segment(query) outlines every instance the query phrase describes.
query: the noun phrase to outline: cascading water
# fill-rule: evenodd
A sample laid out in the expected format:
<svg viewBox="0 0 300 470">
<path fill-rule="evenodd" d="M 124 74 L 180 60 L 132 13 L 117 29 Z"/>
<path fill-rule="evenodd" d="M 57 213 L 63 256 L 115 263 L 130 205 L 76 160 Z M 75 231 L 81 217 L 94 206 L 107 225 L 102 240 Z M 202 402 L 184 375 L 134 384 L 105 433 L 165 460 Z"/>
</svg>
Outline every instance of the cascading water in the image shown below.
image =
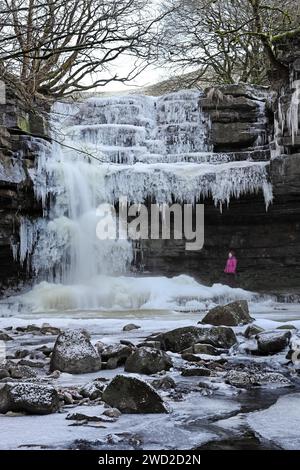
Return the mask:
<svg viewBox="0 0 300 470">
<path fill-rule="evenodd" d="M 129 202 L 143 202 L 147 197 L 159 203 L 168 203 L 174 200 L 181 202 L 195 202 L 210 195 L 216 204 L 228 203 L 232 196 L 238 197 L 242 194 L 262 190 L 267 206 L 272 199 L 272 189 L 267 180 L 267 162 L 233 161 L 230 156 L 212 153 L 209 143 L 210 121 L 199 109 L 200 91 L 183 91 L 157 98 L 142 96 L 132 96 L 90 99 L 80 104 L 71 105 L 55 104 L 52 114 L 55 141 L 50 150 L 41 152 L 38 167 L 32 174 L 37 198 L 41 200 L 44 210 L 44 217 L 38 221 L 22 220 L 19 249 L 15 251 L 21 262 L 27 262 L 41 283 L 36 285 L 30 293 L 23 295 L 23 301 L 38 310 L 121 308 L 172 308 L 179 303 L 178 298 L 197 299 L 198 303 L 224 298 L 249 298 L 250 294 L 241 290 L 219 285 L 208 288 L 183 275 L 173 279 L 119 276 L 127 272 L 133 256 L 132 244 L 125 239 L 109 240 L 98 240 L 96 233 L 96 227 L 99 220 L 98 206 L 102 203 L 115 203 L 119 197 L 127 197 Z"/>
</svg>

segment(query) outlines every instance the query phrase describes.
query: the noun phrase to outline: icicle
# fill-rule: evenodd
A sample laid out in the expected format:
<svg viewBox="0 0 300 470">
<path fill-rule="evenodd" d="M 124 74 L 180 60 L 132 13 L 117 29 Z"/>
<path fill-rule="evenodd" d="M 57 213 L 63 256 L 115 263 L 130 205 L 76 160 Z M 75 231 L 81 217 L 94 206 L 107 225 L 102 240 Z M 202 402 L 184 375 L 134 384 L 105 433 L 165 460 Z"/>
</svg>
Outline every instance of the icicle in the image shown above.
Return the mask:
<svg viewBox="0 0 300 470">
<path fill-rule="evenodd" d="M 286 120 L 288 129 L 290 134 L 292 138 L 292 144 L 295 145 L 295 139 L 298 133 L 299 127 L 299 114 L 300 92 L 300 80 L 295 80 L 292 85 L 292 88 L 294 88 L 294 91 L 292 95 L 289 107 L 287 111 Z"/>
</svg>

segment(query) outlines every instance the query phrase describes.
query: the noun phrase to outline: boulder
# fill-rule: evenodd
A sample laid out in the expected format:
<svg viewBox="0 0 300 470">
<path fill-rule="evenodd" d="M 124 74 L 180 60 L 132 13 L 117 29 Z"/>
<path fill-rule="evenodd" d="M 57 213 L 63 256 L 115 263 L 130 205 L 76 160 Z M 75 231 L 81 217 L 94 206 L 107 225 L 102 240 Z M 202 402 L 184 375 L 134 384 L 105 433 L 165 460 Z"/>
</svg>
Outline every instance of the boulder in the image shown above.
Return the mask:
<svg viewBox="0 0 300 470">
<path fill-rule="evenodd" d="M 214 325 L 237 326 L 241 324 L 245 324 L 250 323 L 253 319 L 249 316 L 248 302 L 245 300 L 238 300 L 230 303 L 224 306 L 218 306 L 210 310 L 205 316 L 201 322 L 204 323 Z"/>
<path fill-rule="evenodd" d="M 13 340 L 13 338 L 3 331 L 0 330 L 0 341 L 9 341 Z"/>
<path fill-rule="evenodd" d="M 140 329 L 141 327 L 135 324 L 131 323 L 129 324 L 128 324 L 123 327 L 123 331 L 127 331 L 125 332 L 131 331 L 136 329 Z"/>
<path fill-rule="evenodd" d="M 164 352 L 160 350 L 153 348 L 145 347 L 141 347 L 136 350 L 132 355 L 127 358 L 125 365 L 125 371 L 138 373 L 145 374 L 154 374 L 161 371 L 165 370 L 169 370 L 172 366 L 172 361 L 170 357 Z"/>
<path fill-rule="evenodd" d="M 26 349 L 19 349 L 15 351 L 15 358 L 21 358 L 19 359 L 27 357 L 30 353 L 30 351 Z"/>
<path fill-rule="evenodd" d="M 65 372 L 77 374 L 78 373 L 85 373 L 97 371 L 101 369 L 101 359 L 98 352 L 91 343 L 88 333 L 84 330 L 67 330 L 60 334 L 56 340 L 51 358 L 50 367 L 50 371 L 58 370 Z"/>
<path fill-rule="evenodd" d="M 288 344 L 291 337 L 291 331 L 280 331 L 276 330 L 278 331 L 265 332 L 257 334 L 255 337 L 257 341 L 258 354 L 265 355 L 274 354 L 279 352 L 285 349 Z"/>
<path fill-rule="evenodd" d="M 101 398 L 103 392 L 104 386 L 103 382 L 102 384 L 96 381 L 97 382 L 90 382 L 84 385 L 80 390 L 80 394 L 85 398 L 89 398 L 90 400 L 94 400 L 98 398 Z"/>
<path fill-rule="evenodd" d="M 203 359 L 201 357 L 191 353 L 185 352 L 184 351 L 181 355 L 181 358 L 186 361 L 194 363 L 203 362 Z"/>
<path fill-rule="evenodd" d="M 263 332 L 264 330 L 264 329 L 254 324 L 252 324 L 248 326 L 244 332 L 244 336 L 248 339 L 252 336 L 254 336 L 258 334 Z"/>
<path fill-rule="evenodd" d="M 42 368 L 46 365 L 44 361 L 37 361 L 30 359 L 22 359 L 18 362 L 18 366 L 26 366 L 32 368 Z"/>
<path fill-rule="evenodd" d="M 31 367 L 27 365 L 17 365 L 15 366 L 9 367 L 9 372 L 11 377 L 15 379 L 22 379 L 33 378 L 37 376 L 37 372 Z"/>
<path fill-rule="evenodd" d="M 159 341 L 152 341 L 149 340 L 139 343 L 136 345 L 138 348 L 143 347 L 148 347 L 157 349 L 161 349 L 161 345 Z"/>
<path fill-rule="evenodd" d="M 194 368 L 188 368 L 183 370 L 181 375 L 186 377 L 193 376 L 209 376 L 211 375 L 211 371 L 208 369 L 204 367 L 196 367 Z"/>
<path fill-rule="evenodd" d="M 151 384 L 155 389 L 160 389 L 165 390 L 172 389 L 176 388 L 176 383 L 174 379 L 172 377 L 168 376 L 164 376 L 164 377 L 153 380 Z"/>
<path fill-rule="evenodd" d="M 253 385 L 254 385 L 253 376 L 250 374 L 246 372 L 242 371 L 230 370 L 226 375 L 225 381 L 228 385 L 229 384 L 238 388 L 248 388 Z"/>
<path fill-rule="evenodd" d="M 160 341 L 162 349 L 174 352 L 181 352 L 194 344 L 201 343 L 209 344 L 217 348 L 229 348 L 237 342 L 236 336 L 231 328 L 221 326 L 205 327 L 186 326 L 175 329 L 157 336 L 156 339 Z"/>
<path fill-rule="evenodd" d="M 133 353 L 134 349 L 132 346 L 120 344 L 114 344 L 116 345 L 111 345 L 104 347 L 101 353 L 101 357 L 104 362 L 108 362 L 110 365 L 115 364 L 114 367 L 110 366 L 106 367 L 109 368 L 114 368 L 125 363 L 126 359 Z"/>
<path fill-rule="evenodd" d="M 297 328 L 293 325 L 287 324 L 283 324 L 276 328 L 278 330 L 296 330 Z"/>
<path fill-rule="evenodd" d="M 249 388 L 253 386 L 275 385 L 276 386 L 290 386 L 291 382 L 286 378 L 282 374 L 273 372 L 260 372 L 244 371 L 230 370 L 226 375 L 225 382 L 229 384 L 238 388 Z"/>
<path fill-rule="evenodd" d="M 159 394 L 147 383 L 139 379 L 133 377 L 129 377 L 121 375 L 117 375 L 108 385 L 103 394 L 102 399 L 109 405 L 118 409 L 124 413 L 164 413 L 168 412 L 167 408 Z"/>
<path fill-rule="evenodd" d="M 209 344 L 204 344 L 198 343 L 194 345 L 193 346 L 193 353 L 197 354 L 201 354 L 217 356 L 221 354 L 222 353 L 228 352 L 227 350 L 219 349 L 218 349 L 213 346 Z"/>
<path fill-rule="evenodd" d="M 0 371 L 0 381 L 1 379 L 5 379 L 9 377 L 10 377 L 10 375 L 7 369 L 3 367 L 3 369 L 1 366 Z"/>
<path fill-rule="evenodd" d="M 55 336 L 60 334 L 61 332 L 61 330 L 59 328 L 50 326 L 50 325 L 45 324 L 41 326 L 40 332 L 44 335 L 55 335 Z"/>
<path fill-rule="evenodd" d="M 49 414 L 57 411 L 59 407 L 59 396 L 57 391 L 53 386 L 28 383 L 7 383 L 0 386 L 0 412 L 5 413 L 9 411 L 20 412 L 26 412 L 32 414 Z"/>
<path fill-rule="evenodd" d="M 121 412 L 116 408 L 107 408 L 103 413 L 104 416 L 107 416 L 111 418 L 119 418 L 121 416 Z"/>
</svg>

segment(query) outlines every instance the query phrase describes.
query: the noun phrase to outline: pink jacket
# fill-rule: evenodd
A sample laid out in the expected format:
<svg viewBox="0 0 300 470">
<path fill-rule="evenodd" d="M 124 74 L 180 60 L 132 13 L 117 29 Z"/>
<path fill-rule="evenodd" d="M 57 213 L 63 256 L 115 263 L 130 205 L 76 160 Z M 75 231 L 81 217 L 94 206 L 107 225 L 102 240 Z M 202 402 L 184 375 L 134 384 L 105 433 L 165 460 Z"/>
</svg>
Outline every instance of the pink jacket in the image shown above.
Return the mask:
<svg viewBox="0 0 300 470">
<path fill-rule="evenodd" d="M 235 274 L 236 272 L 237 264 L 237 260 L 235 256 L 232 257 L 227 259 L 226 265 L 224 271 L 226 273 L 231 274 Z"/>
</svg>

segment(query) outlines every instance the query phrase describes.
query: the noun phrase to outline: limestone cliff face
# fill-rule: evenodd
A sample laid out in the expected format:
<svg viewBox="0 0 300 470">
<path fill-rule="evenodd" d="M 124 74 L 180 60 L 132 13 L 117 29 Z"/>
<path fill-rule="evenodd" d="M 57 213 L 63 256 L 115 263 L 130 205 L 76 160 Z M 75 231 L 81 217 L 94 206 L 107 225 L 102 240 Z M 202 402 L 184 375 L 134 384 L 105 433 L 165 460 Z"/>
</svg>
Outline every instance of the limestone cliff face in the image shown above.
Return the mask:
<svg viewBox="0 0 300 470">
<path fill-rule="evenodd" d="M 0 286 L 1 290 L 19 285 L 28 277 L 24 268 L 14 261 L 12 247 L 19 238 L 20 217 L 25 216 L 35 216 L 40 213 L 40 208 L 35 198 L 32 182 L 28 174 L 39 154 L 38 139 L 33 135 L 46 135 L 45 121 L 41 115 L 29 112 L 20 96 L 7 87 L 6 91 L 5 102 L 0 105 Z"/>
</svg>

